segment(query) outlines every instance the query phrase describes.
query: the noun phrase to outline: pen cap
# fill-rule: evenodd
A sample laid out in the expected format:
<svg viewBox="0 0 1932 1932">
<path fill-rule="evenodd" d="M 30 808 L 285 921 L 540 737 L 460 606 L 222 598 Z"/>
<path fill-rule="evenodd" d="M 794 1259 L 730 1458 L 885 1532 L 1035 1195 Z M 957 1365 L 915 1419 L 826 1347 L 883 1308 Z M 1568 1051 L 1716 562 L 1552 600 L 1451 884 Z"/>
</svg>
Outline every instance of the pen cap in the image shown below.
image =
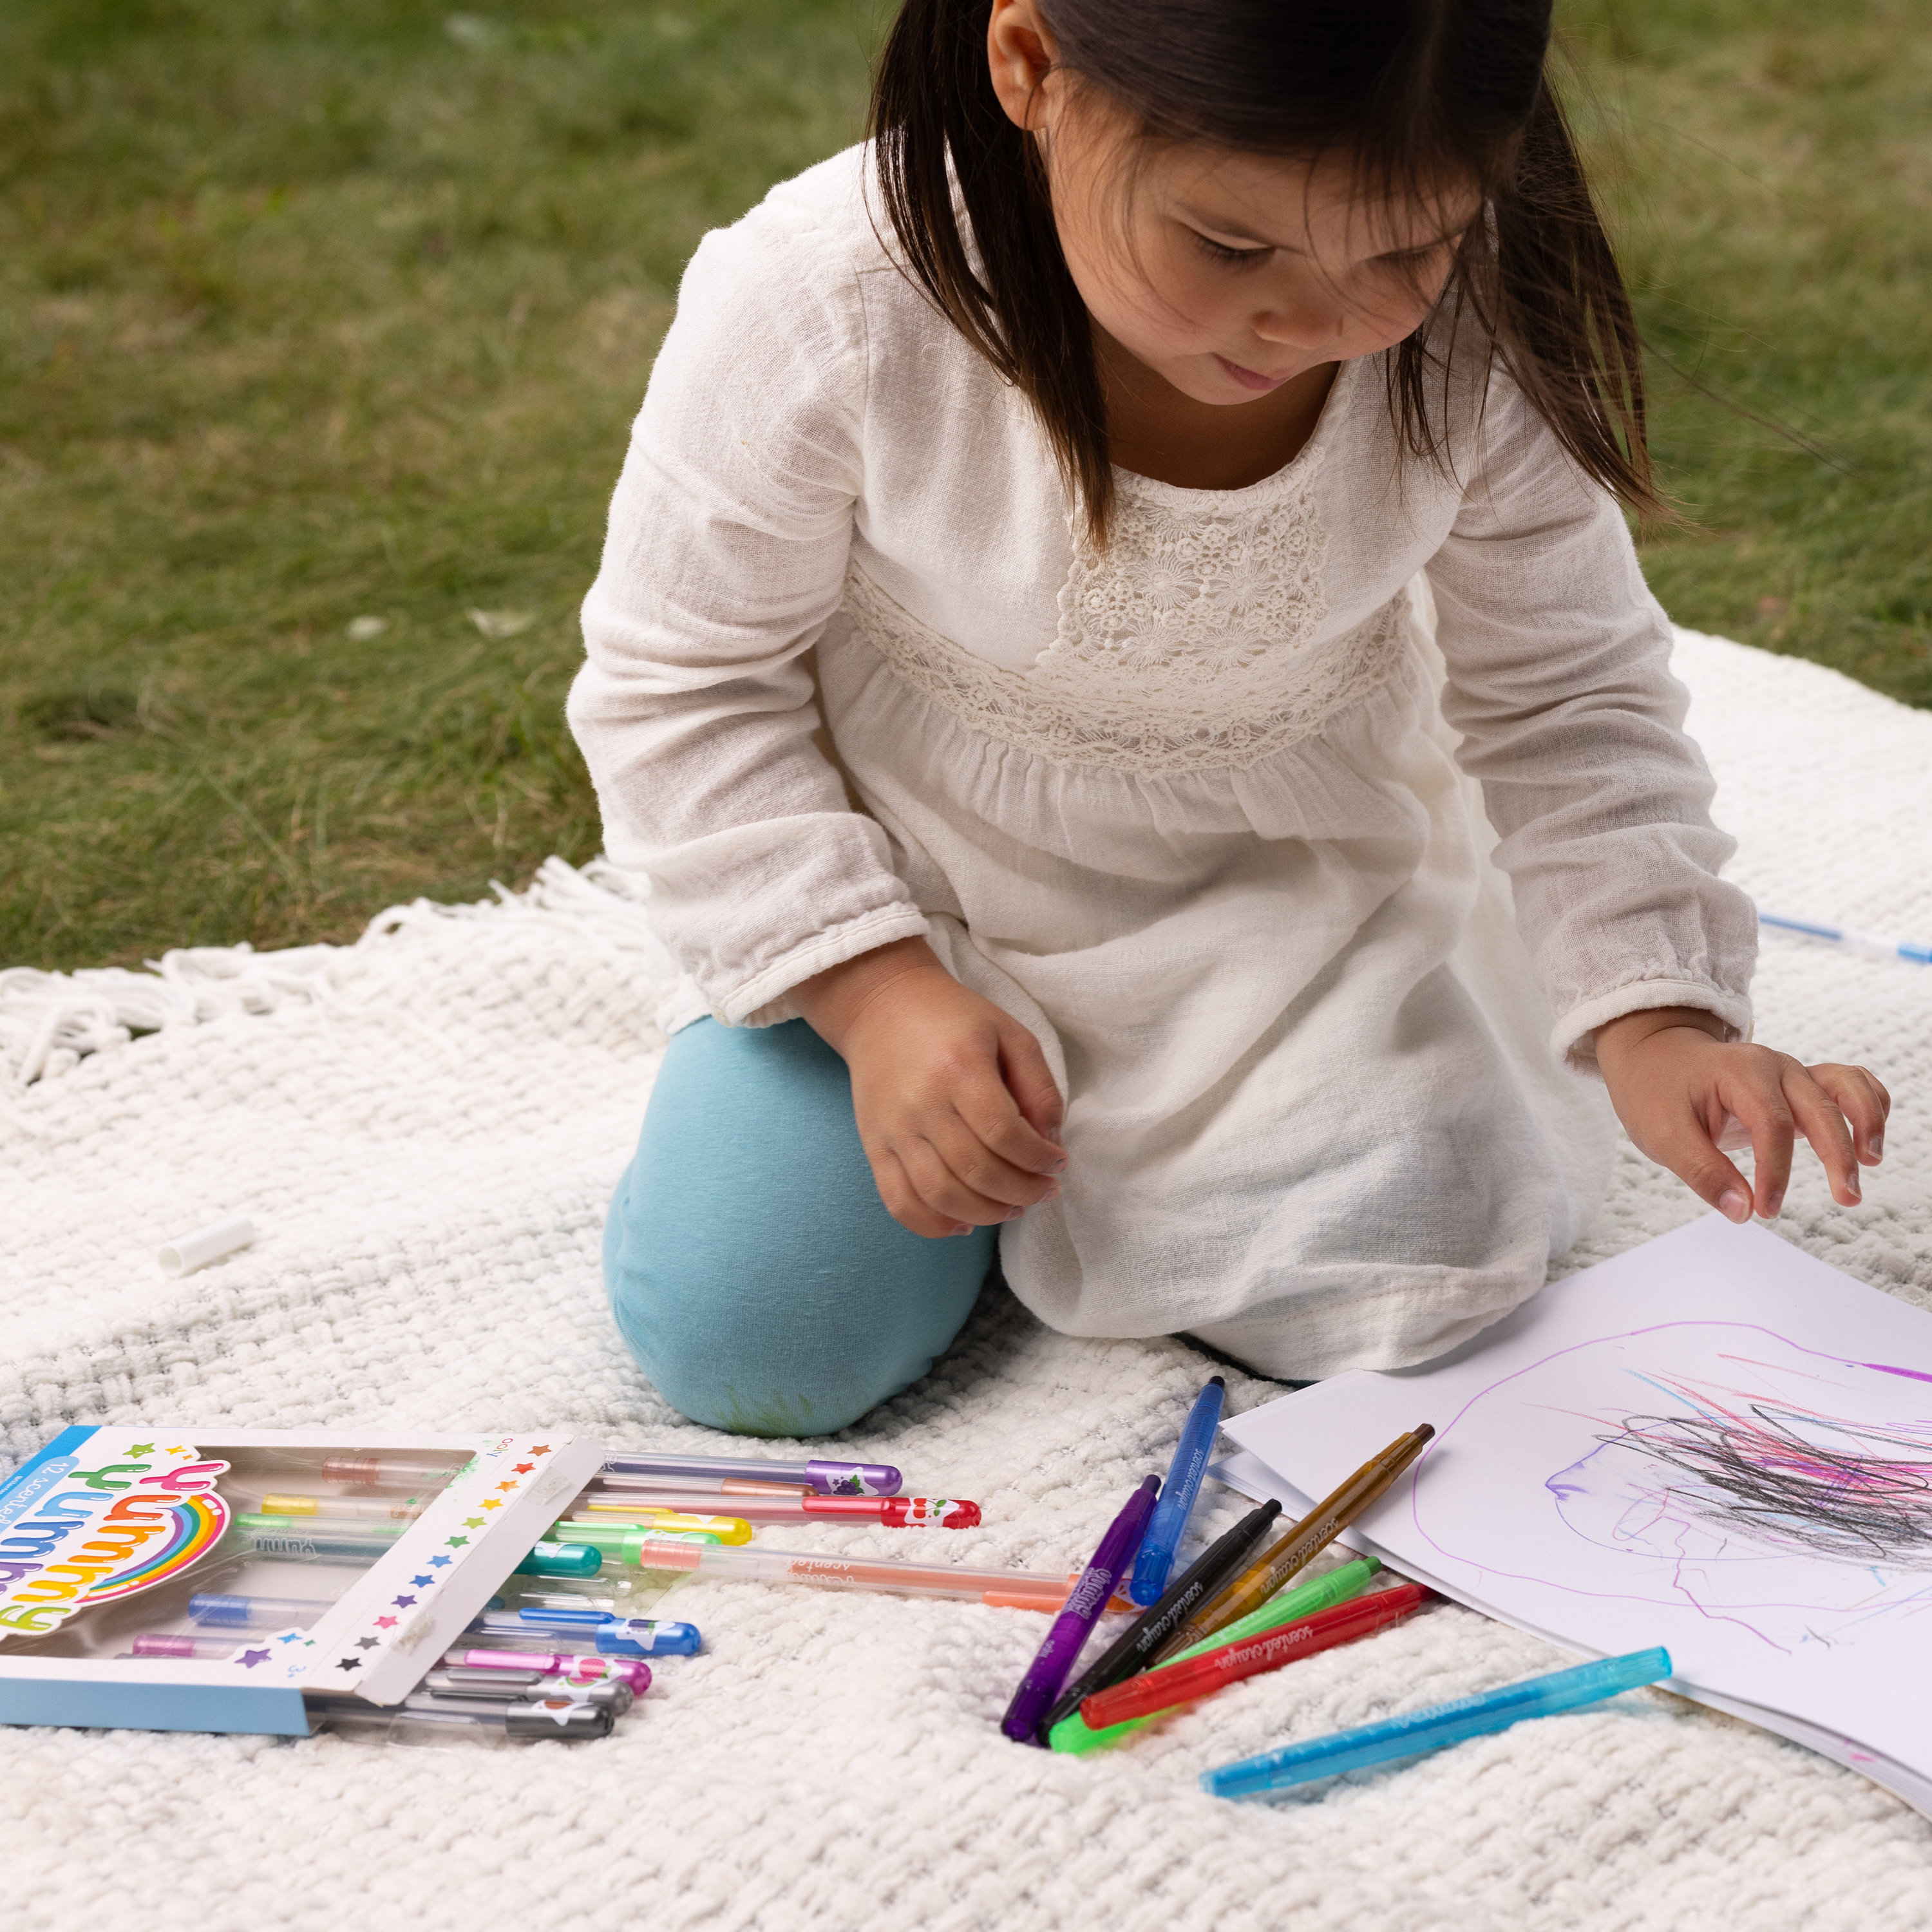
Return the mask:
<svg viewBox="0 0 1932 1932">
<path fill-rule="evenodd" d="M 624 1618 L 598 1628 L 593 1634 L 598 1653 L 614 1658 L 639 1658 L 652 1655 L 687 1655 L 696 1654 L 700 1648 L 700 1634 L 697 1626 L 686 1622 Z"/>
<path fill-rule="evenodd" d="M 256 1237 L 253 1222 L 244 1216 L 210 1224 L 161 1246 L 158 1252 L 157 1262 L 164 1275 L 176 1278 L 195 1270 L 251 1244 Z"/>
<path fill-rule="evenodd" d="M 893 1466 L 837 1461 L 812 1460 L 805 1465 L 806 1478 L 821 1494 L 888 1496 L 898 1494 L 904 1486 L 901 1472 Z"/>
<path fill-rule="evenodd" d="M 509 1706 L 505 1714 L 505 1730 L 510 1737 L 529 1740 L 555 1738 L 572 1741 L 608 1736 L 615 1723 L 615 1710 L 572 1700 L 551 1699 Z"/>
<path fill-rule="evenodd" d="M 516 1567 L 512 1574 L 562 1577 L 586 1577 L 597 1575 L 602 1567 L 602 1555 L 596 1547 L 587 1545 L 571 1546 L 553 1541 L 538 1541 Z"/>
<path fill-rule="evenodd" d="M 888 1527 L 963 1528 L 978 1526 L 982 1520 L 980 1507 L 973 1502 L 961 1499 L 890 1497 L 878 1499 L 879 1520 Z M 806 1506 L 810 1514 L 824 1514 L 834 1510 L 847 1498 L 826 1497 Z"/>
</svg>

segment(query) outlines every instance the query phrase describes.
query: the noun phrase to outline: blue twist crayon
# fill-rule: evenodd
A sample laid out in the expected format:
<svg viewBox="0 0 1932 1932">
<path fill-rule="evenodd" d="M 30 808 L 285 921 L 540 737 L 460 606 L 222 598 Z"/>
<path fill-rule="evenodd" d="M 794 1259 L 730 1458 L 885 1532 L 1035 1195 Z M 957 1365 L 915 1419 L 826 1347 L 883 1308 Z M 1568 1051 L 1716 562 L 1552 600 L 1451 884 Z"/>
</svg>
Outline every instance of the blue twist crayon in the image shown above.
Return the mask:
<svg viewBox="0 0 1932 1932">
<path fill-rule="evenodd" d="M 1837 925 L 1760 910 L 1757 917 L 1761 925 L 1813 937 L 1843 946 L 1847 950 L 1873 956 L 1894 958 L 1921 964 L 1932 964 L 1932 944 L 1908 940 Z"/>
<path fill-rule="evenodd" d="M 1206 1383 L 1190 1411 L 1138 1556 L 1127 1595 L 1143 1609 L 1155 1603 L 1166 1591 L 1172 1566 L 1204 1478 L 1220 1418 L 1226 1394 L 1225 1378 L 1216 1375 Z"/>
<path fill-rule="evenodd" d="M 1546 1675 L 1493 1691 L 1459 1700 L 1230 1764 L 1201 1774 L 1200 1784 L 1210 1795 L 1232 1798 L 1252 1797 L 1394 1760 L 1420 1754 L 1470 1738 L 1503 1730 L 1525 1719 L 1565 1712 L 1669 1677 L 1672 1667 L 1668 1650 L 1658 1647 Z"/>
</svg>

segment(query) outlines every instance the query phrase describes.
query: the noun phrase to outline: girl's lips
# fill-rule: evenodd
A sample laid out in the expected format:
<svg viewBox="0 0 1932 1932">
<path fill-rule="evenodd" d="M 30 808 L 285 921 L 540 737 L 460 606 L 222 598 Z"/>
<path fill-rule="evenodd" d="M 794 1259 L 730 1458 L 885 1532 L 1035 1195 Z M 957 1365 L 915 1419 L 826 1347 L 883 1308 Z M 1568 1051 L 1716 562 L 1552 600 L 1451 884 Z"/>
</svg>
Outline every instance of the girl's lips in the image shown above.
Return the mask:
<svg viewBox="0 0 1932 1932">
<path fill-rule="evenodd" d="M 1269 392 L 1278 388 L 1290 379 L 1288 376 L 1268 376 L 1250 370 L 1216 353 L 1214 358 L 1230 378 L 1246 388 L 1258 392 Z"/>
</svg>

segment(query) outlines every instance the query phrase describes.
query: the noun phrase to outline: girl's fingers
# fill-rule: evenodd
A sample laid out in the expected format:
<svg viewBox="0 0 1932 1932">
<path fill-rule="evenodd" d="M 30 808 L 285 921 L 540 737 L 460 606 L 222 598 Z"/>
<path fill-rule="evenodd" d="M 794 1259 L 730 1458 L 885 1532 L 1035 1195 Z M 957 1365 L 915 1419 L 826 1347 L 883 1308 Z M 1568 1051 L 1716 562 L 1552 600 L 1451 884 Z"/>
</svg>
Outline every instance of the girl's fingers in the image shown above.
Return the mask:
<svg viewBox="0 0 1932 1932">
<path fill-rule="evenodd" d="M 883 1202 L 895 1220 L 913 1233 L 929 1238 L 938 1238 L 968 1233 L 970 1226 L 934 1209 L 921 1198 L 896 1153 L 886 1148 L 870 1154 L 873 1174 Z"/>
<path fill-rule="evenodd" d="M 1796 1122 L 1827 1171 L 1834 1199 L 1841 1205 L 1856 1205 L 1862 1201 L 1862 1185 L 1850 1130 L 1838 1102 L 1804 1068 L 1795 1064 L 1785 1072 L 1782 1086 Z"/>
<path fill-rule="evenodd" d="M 1866 1165 L 1877 1165 L 1882 1156 L 1884 1131 L 1892 1102 L 1888 1089 L 1866 1068 L 1825 1063 L 1808 1069 L 1812 1078 L 1840 1109 L 1850 1125 L 1858 1159 Z"/>
<path fill-rule="evenodd" d="M 1767 1220 L 1779 1214 L 1788 1185 L 1794 1150 L 1796 1122 L 1778 1066 L 1773 1061 L 1761 1070 L 1754 1068 L 1749 1082 L 1724 1087 L 1722 1101 L 1749 1130 L 1754 1161 L 1754 1190 L 1747 1183 L 1747 1213 L 1730 1214 L 1733 1220 L 1745 1220 L 1750 1209 Z M 1802 1072 L 1793 1061 L 1792 1071 Z"/>
<path fill-rule="evenodd" d="M 965 1119 L 956 1114 L 950 1120 L 938 1124 L 927 1138 L 953 1178 L 974 1193 L 1010 1210 L 1024 1208 L 1058 1194 L 1059 1184 L 1055 1176 L 1034 1172 L 1002 1158 Z"/>
<path fill-rule="evenodd" d="M 1642 1152 L 1678 1175 L 1699 1198 L 1736 1223 L 1750 1220 L 1753 1208 L 1753 1188 L 1737 1167 L 1715 1146 L 1711 1133 L 1694 1111 L 1688 1109 L 1664 1132 L 1650 1124 L 1640 1135 L 1633 1132 Z"/>
<path fill-rule="evenodd" d="M 962 1131 L 999 1163 L 1032 1180 L 1058 1173 L 1066 1166 L 1064 1151 L 1038 1124 L 1036 1116 L 1042 1116 L 1057 1132 L 1060 1102 L 1057 1088 L 1031 1035 L 1014 1026 L 1015 1040 L 1000 1038 L 996 1060 L 983 1077 L 962 1082 L 955 1085 L 950 1096 Z M 973 1165 L 962 1167 L 949 1147 L 948 1157 L 963 1177 L 996 1194 L 1002 1191 L 974 1171 L 980 1157 L 959 1150 Z M 1041 1197 L 1037 1187 L 1012 1197 L 1017 1202 L 1027 1203 Z M 1030 1062 L 1017 1048 L 1019 1039 L 1031 1050 Z"/>
<path fill-rule="evenodd" d="M 1015 1021 L 1000 1029 L 1000 1072 L 1025 1125 L 1042 1146 L 1018 1147 L 994 1143 L 997 1150 L 1018 1166 L 1033 1167 L 1041 1172 L 1059 1172 L 1066 1164 L 1059 1143 L 1064 1110 L 1062 1096 L 1035 1036 Z"/>
<path fill-rule="evenodd" d="M 995 1225 L 1014 1216 L 1016 1204 L 980 1192 L 956 1174 L 932 1140 L 922 1138 L 895 1149 L 914 1192 L 928 1209 L 950 1222 L 976 1226 Z"/>
</svg>

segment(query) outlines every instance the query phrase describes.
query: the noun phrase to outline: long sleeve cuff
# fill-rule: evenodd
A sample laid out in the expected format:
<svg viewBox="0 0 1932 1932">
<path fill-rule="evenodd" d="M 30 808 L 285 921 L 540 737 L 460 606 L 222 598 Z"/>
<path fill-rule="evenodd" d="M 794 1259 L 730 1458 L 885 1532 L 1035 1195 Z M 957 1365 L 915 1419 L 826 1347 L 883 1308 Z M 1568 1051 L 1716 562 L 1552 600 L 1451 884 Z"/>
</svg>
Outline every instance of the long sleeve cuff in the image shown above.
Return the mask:
<svg viewBox="0 0 1932 1932">
<path fill-rule="evenodd" d="M 1595 1029 L 1628 1013 L 1667 1007 L 1688 1007 L 1711 1012 L 1724 1023 L 1731 1039 L 1748 1039 L 1752 1025 L 1752 1009 L 1749 998 L 1702 980 L 1658 978 L 1634 980 L 1576 1004 L 1558 1020 L 1550 1037 L 1554 1054 L 1582 1072 L 1594 1072 L 1598 1066 L 1594 1036 Z"/>
</svg>

